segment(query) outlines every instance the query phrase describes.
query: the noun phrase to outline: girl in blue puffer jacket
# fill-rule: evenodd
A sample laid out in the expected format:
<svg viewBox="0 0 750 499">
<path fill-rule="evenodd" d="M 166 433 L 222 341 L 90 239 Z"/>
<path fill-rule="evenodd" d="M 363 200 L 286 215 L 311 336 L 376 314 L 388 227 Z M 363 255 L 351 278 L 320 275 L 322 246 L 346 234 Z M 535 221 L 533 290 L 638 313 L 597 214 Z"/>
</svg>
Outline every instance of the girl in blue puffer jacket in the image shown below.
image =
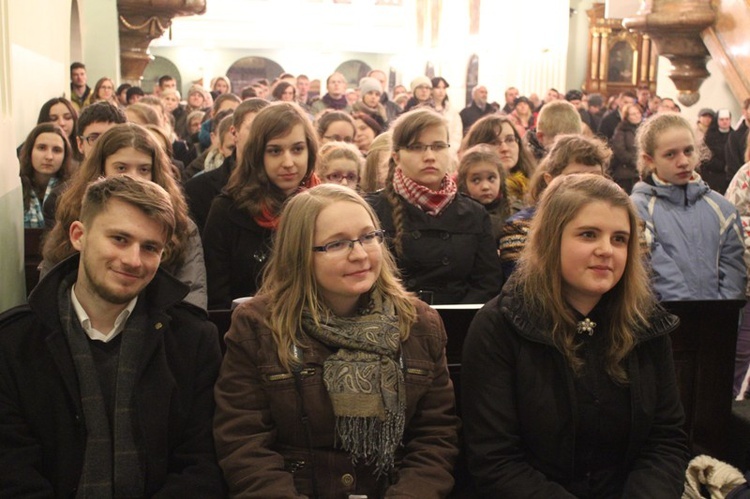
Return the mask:
<svg viewBox="0 0 750 499">
<path fill-rule="evenodd" d="M 661 300 L 693 300 L 744 299 L 746 272 L 743 256 L 744 250 L 740 220 L 735 207 L 707 185 L 694 170 L 701 160 L 701 151 L 689 122 L 680 115 L 670 113 L 655 115 L 640 126 L 636 139 L 638 150 L 638 165 L 642 180 L 635 185 L 631 196 L 646 226 L 646 238 L 650 245 L 654 289 Z"/>
</svg>

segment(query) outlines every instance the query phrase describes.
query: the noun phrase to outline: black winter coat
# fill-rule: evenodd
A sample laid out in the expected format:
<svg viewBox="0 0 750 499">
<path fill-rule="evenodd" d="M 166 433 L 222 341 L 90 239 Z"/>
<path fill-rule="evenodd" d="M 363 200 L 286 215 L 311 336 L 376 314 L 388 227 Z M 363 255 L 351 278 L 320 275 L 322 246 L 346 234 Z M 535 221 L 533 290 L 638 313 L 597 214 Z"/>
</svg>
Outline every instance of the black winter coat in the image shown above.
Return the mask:
<svg viewBox="0 0 750 499">
<path fill-rule="evenodd" d="M 274 231 L 259 226 L 248 212 L 236 206 L 228 195 L 222 194 L 214 198 L 202 235 L 206 265 L 208 292 L 208 309 L 229 309 L 233 299 L 254 295 L 259 287 L 263 269 L 270 254 Z"/>
<path fill-rule="evenodd" d="M 86 444 L 86 429 L 76 372 L 59 318 L 57 293 L 63 278 L 78 270 L 78 255 L 61 263 L 42 280 L 31 295 L 28 305 L 11 309 L 0 316 L 0 471 L 0 497 L 74 497 L 81 475 Z M 182 497 L 191 498 L 224 497 L 223 480 L 216 460 L 212 434 L 212 419 L 214 410 L 213 387 L 218 374 L 221 357 L 216 329 L 197 309 L 179 302 L 187 293 L 187 287 L 160 269 L 138 299 L 146 302 L 148 321 L 151 326 L 138 369 L 134 400 L 136 445 L 145 449 L 145 489 L 147 497 Z"/>
<path fill-rule="evenodd" d="M 402 199 L 405 228 L 403 242 L 404 255 L 397 260 L 405 286 L 429 303 L 436 304 L 469 303 L 473 304 L 484 303 L 496 295 L 502 286 L 503 277 L 489 216 L 483 206 L 460 192 L 438 217 L 431 216 Z M 383 190 L 366 198 L 377 214 L 389 240 L 395 236 L 391 207 Z"/>
<path fill-rule="evenodd" d="M 636 165 L 637 161 L 637 150 L 635 137 L 638 126 L 626 121 L 617 124 L 611 143 L 613 152 L 613 156 L 610 165 L 609 172 L 614 181 L 623 180 L 637 180 L 639 176 Z"/>
<path fill-rule="evenodd" d="M 499 297 L 486 304 L 477 314 L 470 327 L 464 346 L 461 376 L 464 429 L 470 469 L 482 497 L 525 498 L 548 497 L 575 497 L 570 491 L 576 469 L 575 429 L 582 410 L 577 401 L 573 374 L 563 356 L 551 342 L 549 328 L 527 310 L 519 296 L 513 293 L 511 279 Z M 628 372 L 631 414 L 626 452 L 620 465 L 606 475 L 609 485 L 621 491 L 616 497 L 678 499 L 681 495 L 689 456 L 686 436 L 682 429 L 684 417 L 676 382 L 669 333 L 677 327 L 677 318 L 665 312 L 658 312 L 651 319 L 651 329 L 636 332 L 636 345 L 624 362 Z"/>
<path fill-rule="evenodd" d="M 704 143 L 711 153 L 711 158 L 704 162 L 700 166 L 700 174 L 702 179 L 714 190 L 723 195 L 728 187 L 731 178 L 728 178 L 726 173 L 727 163 L 725 153 L 728 140 L 732 132 L 722 133 L 713 122 L 704 135 Z"/>
</svg>

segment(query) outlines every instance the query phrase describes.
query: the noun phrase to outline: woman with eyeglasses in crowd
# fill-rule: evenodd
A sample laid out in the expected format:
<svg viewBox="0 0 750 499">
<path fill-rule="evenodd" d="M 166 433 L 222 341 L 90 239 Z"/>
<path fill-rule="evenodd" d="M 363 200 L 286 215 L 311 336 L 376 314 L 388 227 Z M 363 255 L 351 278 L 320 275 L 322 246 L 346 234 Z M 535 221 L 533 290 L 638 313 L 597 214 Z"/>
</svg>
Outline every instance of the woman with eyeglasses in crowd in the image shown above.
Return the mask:
<svg viewBox="0 0 750 499">
<path fill-rule="evenodd" d="M 392 149 L 388 177 L 383 190 L 368 197 L 385 230 L 407 288 L 429 303 L 436 304 L 463 303 L 483 303 L 497 294 L 502 284 L 502 276 L 489 216 L 484 208 L 464 194 L 458 193 L 456 184 L 448 172 L 451 162 L 448 140 L 448 127 L 444 118 L 431 108 L 419 108 L 398 117 L 392 128 Z"/>
<path fill-rule="evenodd" d="M 321 146 L 334 141 L 349 143 L 353 143 L 357 132 L 354 121 L 350 115 L 341 111 L 329 111 L 321 115 L 317 120 L 316 127 L 319 143 Z"/>
<path fill-rule="evenodd" d="M 483 117 L 473 124 L 464 138 L 462 150 L 466 150 L 478 144 L 488 144 L 495 147 L 506 170 L 506 186 L 511 216 L 525 206 L 524 198 L 529 188 L 530 179 L 534 172 L 536 165 L 533 157 L 529 151 L 523 146 L 519 132 L 508 117 L 495 114 L 491 114 Z"/>
<path fill-rule="evenodd" d="M 359 191 L 359 184 L 362 173 L 364 159 L 361 153 L 353 144 L 341 142 L 330 142 L 320 147 L 316 167 L 316 172 L 322 183 L 333 183 L 346 186 L 356 191 Z"/>
<path fill-rule="evenodd" d="M 406 291 L 398 279 L 394 261 L 384 244 L 377 216 L 358 194 L 344 186 L 323 184 L 301 193 L 290 199 L 281 216 L 277 237 L 258 295 L 236 308 L 226 340 L 227 350 L 215 388 L 214 435 L 218 458 L 232 497 L 336 498 L 416 497 L 434 499 L 447 497 L 453 486 L 452 470 L 458 451 L 454 394 L 445 359 L 446 332 L 438 313 Z"/>
</svg>

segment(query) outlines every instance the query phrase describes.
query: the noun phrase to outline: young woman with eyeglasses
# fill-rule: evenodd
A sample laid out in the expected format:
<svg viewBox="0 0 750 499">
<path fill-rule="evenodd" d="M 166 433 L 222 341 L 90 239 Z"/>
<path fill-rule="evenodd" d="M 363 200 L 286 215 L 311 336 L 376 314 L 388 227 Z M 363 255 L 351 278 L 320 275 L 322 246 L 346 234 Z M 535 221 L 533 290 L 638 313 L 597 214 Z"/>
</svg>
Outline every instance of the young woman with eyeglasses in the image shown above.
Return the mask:
<svg viewBox="0 0 750 499">
<path fill-rule="evenodd" d="M 329 142 L 321 147 L 318 154 L 318 158 L 316 166 L 316 172 L 322 183 L 332 183 L 344 185 L 356 191 L 359 191 L 359 184 L 363 169 L 364 159 L 361 153 L 353 144 L 341 142 Z"/>
<path fill-rule="evenodd" d="M 321 146 L 329 142 L 337 141 L 340 142 L 353 143 L 357 132 L 353 119 L 349 114 L 339 111 L 330 111 L 321 115 L 317 120 L 316 126 L 319 142 Z"/>
<path fill-rule="evenodd" d="M 384 189 L 368 197 L 385 230 L 403 276 L 406 287 L 428 303 L 438 304 L 457 303 L 483 303 L 497 294 L 502 284 L 502 277 L 489 216 L 482 206 L 467 196 L 457 192 L 456 184 L 449 174 L 450 160 L 447 125 L 445 119 L 431 108 L 419 108 L 401 115 L 393 125 L 392 147 L 388 178 Z"/>
<path fill-rule="evenodd" d="M 495 146 L 507 173 L 506 186 L 511 215 L 525 207 L 524 197 L 528 191 L 530 179 L 534 172 L 536 165 L 531 153 L 523 146 L 519 132 L 508 117 L 495 114 L 491 114 L 481 118 L 470 128 L 463 140 L 462 149 L 464 151 L 478 144 L 489 144 Z"/>
<path fill-rule="evenodd" d="M 326 183 L 292 197 L 282 213 L 275 244 L 258 295 L 236 308 L 226 340 L 227 349 L 215 388 L 214 436 L 218 458 L 232 497 L 339 498 L 419 497 L 436 499 L 446 497 L 453 487 L 452 472 L 458 449 L 454 396 L 445 358 L 446 331 L 438 314 L 403 288 L 374 212 L 353 190 Z"/>
</svg>

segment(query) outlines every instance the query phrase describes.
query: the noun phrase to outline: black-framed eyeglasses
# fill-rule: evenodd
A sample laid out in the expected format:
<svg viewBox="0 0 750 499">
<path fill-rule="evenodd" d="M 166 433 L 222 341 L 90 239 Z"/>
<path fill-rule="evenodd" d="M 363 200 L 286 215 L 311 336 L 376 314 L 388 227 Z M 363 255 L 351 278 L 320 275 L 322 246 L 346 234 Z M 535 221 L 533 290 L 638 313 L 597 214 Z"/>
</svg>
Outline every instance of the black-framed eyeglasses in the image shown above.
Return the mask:
<svg viewBox="0 0 750 499">
<path fill-rule="evenodd" d="M 342 180 L 346 180 L 348 184 L 355 184 L 359 182 L 359 175 L 355 173 L 351 173 L 343 174 L 339 172 L 333 172 L 333 173 L 325 175 L 325 177 L 328 181 L 333 182 L 340 183 Z"/>
<path fill-rule="evenodd" d="M 343 137 L 339 135 L 329 135 L 325 136 L 325 135 L 322 137 L 328 140 L 348 143 L 352 143 L 354 139 L 351 137 L 347 136 Z"/>
<path fill-rule="evenodd" d="M 86 136 L 80 135 L 81 139 L 87 143 L 92 147 L 101 135 L 100 133 L 93 133 Z"/>
<path fill-rule="evenodd" d="M 432 144 L 428 144 L 414 143 L 403 147 L 410 152 L 419 153 L 424 153 L 428 148 L 434 152 L 441 152 L 449 148 L 450 144 L 443 142 L 436 142 Z"/>
<path fill-rule="evenodd" d="M 332 254 L 343 254 L 344 251 L 353 249 L 355 244 L 359 242 L 366 251 L 371 250 L 383 243 L 384 239 L 384 230 L 376 230 L 365 234 L 355 239 L 344 239 L 333 241 L 321 246 L 313 246 L 312 250 L 316 252 L 322 252 Z"/>
</svg>

